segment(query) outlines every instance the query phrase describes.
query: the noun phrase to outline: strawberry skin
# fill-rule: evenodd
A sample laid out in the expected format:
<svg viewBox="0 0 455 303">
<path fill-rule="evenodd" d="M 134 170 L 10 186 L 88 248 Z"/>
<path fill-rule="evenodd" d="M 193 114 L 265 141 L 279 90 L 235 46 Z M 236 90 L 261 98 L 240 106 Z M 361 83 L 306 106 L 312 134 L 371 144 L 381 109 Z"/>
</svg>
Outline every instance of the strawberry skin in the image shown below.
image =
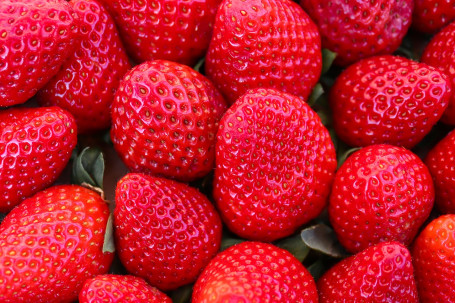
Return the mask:
<svg viewBox="0 0 455 303">
<path fill-rule="evenodd" d="M 15 108 L 0 111 L 0 212 L 7 212 L 26 198 L 52 184 L 58 177 L 70 159 L 72 151 L 77 142 L 76 125 L 73 117 L 65 110 L 55 107 L 45 108 Z"/>
<path fill-rule="evenodd" d="M 233 246 L 218 254 L 203 271 L 193 288 L 192 303 L 250 302 L 265 302 L 314 303 L 318 302 L 317 290 L 313 278 L 303 265 L 287 251 L 270 244 L 257 242 L 244 242 Z"/>
<path fill-rule="evenodd" d="M 207 198 L 195 189 L 176 181 L 139 174 L 128 174 L 119 181 L 116 191 L 116 206 L 114 212 L 114 217 L 116 244 L 120 259 L 125 267 L 130 273 L 144 278 L 152 285 L 164 290 L 170 290 L 195 281 L 202 270 L 215 255 L 220 247 L 221 237 L 221 221 L 214 207 Z"/>
<path fill-rule="evenodd" d="M 78 37 L 78 20 L 73 16 L 74 12 L 67 2 L 63 0 L 1 0 L 0 5 L 0 38 L 2 42 L 0 49 L 0 94 L 0 107 L 4 107 L 23 103 L 33 96 L 41 88 L 58 72 L 65 59 L 74 51 L 74 46 Z"/>
<path fill-rule="evenodd" d="M 214 184 L 214 196 L 219 210 L 225 223 L 233 232 L 246 239 L 262 241 L 272 241 L 290 235 L 299 227 L 317 216 L 325 206 L 336 167 L 335 150 L 327 130 L 322 124 L 316 113 L 303 101 L 295 96 L 272 89 L 258 89 L 250 91 L 237 100 L 222 118 L 217 136 L 216 153 L 216 164 Z"/>
<path fill-rule="evenodd" d="M 355 255 L 341 261 L 330 269 L 319 279 L 317 284 L 319 292 L 319 303 L 326 303 L 361 302 L 380 303 L 419 303 L 416 285 L 413 274 L 413 267 L 410 253 L 406 247 L 399 243 L 395 242 L 387 242 L 375 245 Z"/>
<path fill-rule="evenodd" d="M 85 280 L 99 274 L 107 273 L 114 253 L 102 252 L 104 238 L 109 212 L 106 202 L 96 193 L 88 189 L 74 185 L 62 185 L 49 188 L 24 201 L 7 215 L 0 225 L 0 279 L 0 302 L 70 302 L 76 300 L 79 292 Z"/>
<path fill-rule="evenodd" d="M 352 146 L 365 146 L 384 143 L 411 148 L 421 141 L 441 117 L 448 104 L 452 92 L 451 85 L 444 73 L 430 66 L 400 57 L 385 55 L 362 60 L 345 69 L 337 79 L 330 93 L 330 104 L 333 114 L 333 122 L 336 133 L 343 141 Z"/>
<path fill-rule="evenodd" d="M 129 169 L 133 171 L 160 175 L 185 181 L 193 180 L 203 176 L 212 170 L 215 157 L 215 142 L 219 121 L 226 109 L 225 101 L 208 79 L 187 66 L 168 61 L 157 60 L 146 62 L 137 66 L 127 73 L 116 94 L 112 109 L 112 124 L 111 136 L 116 150 Z"/>
<path fill-rule="evenodd" d="M 74 117 L 78 126 L 78 134 L 108 128 L 110 124 L 110 106 L 114 98 L 114 94 L 123 76 L 131 67 L 114 23 L 105 8 L 93 0 L 73 0 L 69 2 L 80 18 L 81 43 L 79 48 L 68 58 L 56 76 L 50 80 L 38 95 L 41 106 L 59 106 L 69 111 Z"/>
<path fill-rule="evenodd" d="M 350 156 L 337 171 L 333 185 L 328 208 L 329 218 L 341 244 L 350 252 L 358 252 L 379 242 L 396 241 L 409 245 L 417 233 L 419 228 L 429 216 L 434 203 L 434 188 L 430 173 L 424 164 L 415 154 L 403 148 L 387 145 L 373 145 L 361 149 Z"/>
<path fill-rule="evenodd" d="M 438 31 L 455 19 L 455 3 L 451 0 L 414 0 L 414 8 L 412 20 L 412 26 L 416 29 L 422 32 L 431 34 Z"/>
<path fill-rule="evenodd" d="M 207 75 L 221 91 L 231 104 L 248 90 L 260 87 L 267 88 L 275 88 L 306 99 L 319 78 L 322 66 L 321 59 L 320 37 L 316 27 L 303 10 L 295 3 L 289 0 L 223 0 L 217 14 L 212 39 L 207 53 L 205 69 Z"/>
</svg>

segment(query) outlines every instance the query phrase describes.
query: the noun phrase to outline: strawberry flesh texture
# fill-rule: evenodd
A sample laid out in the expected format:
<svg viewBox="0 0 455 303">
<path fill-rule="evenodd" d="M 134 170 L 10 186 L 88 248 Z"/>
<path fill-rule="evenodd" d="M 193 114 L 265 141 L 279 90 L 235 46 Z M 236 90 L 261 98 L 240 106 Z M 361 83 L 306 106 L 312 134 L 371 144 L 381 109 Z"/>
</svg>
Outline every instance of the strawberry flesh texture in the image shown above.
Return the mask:
<svg viewBox="0 0 455 303">
<path fill-rule="evenodd" d="M 412 21 L 412 26 L 416 29 L 422 32 L 431 34 L 437 32 L 448 24 L 453 20 L 455 20 L 455 2 L 452 0 L 415 0 Z"/>
</svg>

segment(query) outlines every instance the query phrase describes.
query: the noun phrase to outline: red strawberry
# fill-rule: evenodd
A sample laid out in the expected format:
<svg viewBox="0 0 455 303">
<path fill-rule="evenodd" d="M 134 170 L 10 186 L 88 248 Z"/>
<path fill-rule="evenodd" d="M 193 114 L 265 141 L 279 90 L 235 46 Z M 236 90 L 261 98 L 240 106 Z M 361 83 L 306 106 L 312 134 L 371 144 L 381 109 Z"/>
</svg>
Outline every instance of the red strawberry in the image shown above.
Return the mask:
<svg viewBox="0 0 455 303">
<path fill-rule="evenodd" d="M 170 290 L 195 281 L 202 270 L 215 255 L 220 247 L 221 237 L 221 221 L 215 209 L 208 199 L 197 190 L 181 183 L 171 180 L 139 174 L 128 174 L 119 181 L 116 191 L 116 204 L 114 215 L 116 243 L 120 259 L 127 270 L 135 275 L 145 278 L 152 285 L 164 290 Z"/>
<path fill-rule="evenodd" d="M 403 148 L 387 145 L 373 145 L 361 149 L 349 157 L 337 171 L 333 185 L 328 209 L 330 220 L 339 240 L 344 247 L 351 252 L 358 252 L 380 242 L 393 241 L 398 241 L 406 245 L 410 244 L 417 233 L 419 228 L 429 216 L 434 202 L 434 189 L 430 173 L 421 160 L 413 153 Z"/>
<path fill-rule="evenodd" d="M 113 258 L 112 253 L 102 251 L 105 232 L 109 214 L 108 206 L 98 194 L 88 189 L 73 185 L 62 185 L 47 189 L 26 200 L 8 214 L 0 225 L 0 302 L 70 302 L 75 300 L 85 280 L 99 274 L 106 273 Z"/>
<path fill-rule="evenodd" d="M 57 73 L 65 59 L 74 51 L 74 46 L 78 37 L 78 30 L 77 21 L 73 15 L 73 11 L 67 2 L 63 0 L 1 0 L 0 5 L 0 38 L 2 42 L 0 46 L 0 106 L 8 106 L 23 103 L 31 97 Z"/>
<path fill-rule="evenodd" d="M 101 0 L 108 7 L 118 26 L 123 40 L 131 56 L 139 63 L 150 60 L 161 59 L 173 61 L 188 65 L 194 65 L 200 57 L 204 55 L 208 47 L 211 35 L 216 12 L 221 0 L 204 0 L 192 1 L 170 0 Z"/>
<path fill-rule="evenodd" d="M 261 87 L 278 89 L 306 99 L 319 78 L 322 66 L 321 59 L 320 37 L 316 27 L 303 10 L 295 3 L 289 0 L 224 0 L 221 5 L 216 17 L 213 36 L 207 53 L 205 70 L 207 75 L 228 99 L 231 104 L 249 89 Z"/>
<path fill-rule="evenodd" d="M 250 302 L 275 302 L 304 303 L 318 302 L 318 298 L 316 286 L 312 277 L 303 265 L 287 251 L 270 244 L 255 242 L 244 242 L 231 247 L 220 253 L 212 260 L 199 277 L 193 289 L 192 303 Z"/>
<path fill-rule="evenodd" d="M 130 170 L 155 174 L 187 181 L 206 175 L 212 169 L 215 156 L 215 138 L 218 127 L 218 123 L 227 107 L 220 94 L 205 77 L 186 66 L 167 61 L 157 60 L 144 63 L 134 68 L 127 73 L 118 90 L 112 108 L 112 116 L 113 126 L 111 132 L 112 140 L 117 151 Z"/>
<path fill-rule="evenodd" d="M 124 302 L 147 303 L 172 303 L 172 300 L 166 295 L 155 288 L 147 284 L 143 279 L 129 275 L 117 275 L 108 274 L 104 275 L 100 275 L 86 281 L 79 295 L 79 303 L 109 303 Z"/>
<path fill-rule="evenodd" d="M 302 100 L 294 96 L 271 89 L 258 89 L 250 91 L 237 100 L 222 118 L 217 136 L 215 177 L 214 184 L 214 196 L 225 223 L 232 231 L 244 238 L 263 241 L 271 241 L 290 235 L 299 227 L 317 216 L 325 206 L 336 167 L 335 150 L 327 130 L 322 124 L 316 113 Z"/>
<path fill-rule="evenodd" d="M 57 107 L 47 108 L 19 108 L 0 111 L 0 212 L 7 212 L 26 198 L 52 184 L 58 177 L 70 159 L 72 151 L 77 141 L 75 121 L 69 113 Z"/>
<path fill-rule="evenodd" d="M 414 0 L 414 8 L 412 20 L 412 26 L 418 30 L 425 33 L 433 33 L 438 31 L 445 26 L 455 19 L 455 2 L 452 0 Z"/>
<path fill-rule="evenodd" d="M 81 18 L 80 30 L 82 34 L 81 46 L 69 57 L 59 72 L 39 93 L 39 101 L 41 105 L 46 106 L 56 105 L 66 109 L 72 113 L 76 120 L 79 133 L 85 133 L 95 130 L 104 129 L 110 127 L 110 106 L 113 100 L 115 91 L 124 75 L 130 67 L 129 62 L 113 21 L 105 9 L 94 0 L 73 0 L 69 2 Z"/>
<path fill-rule="evenodd" d="M 407 248 L 401 244 L 396 242 L 379 243 L 355 255 L 341 261 L 324 274 L 318 281 L 319 299 L 319 303 L 358 302 L 385 303 L 391 302 L 398 303 L 419 303 L 416 285 L 413 274 L 413 269 L 411 256 Z"/>
<path fill-rule="evenodd" d="M 323 1 L 317 0 L 300 0 L 300 4 L 315 22 L 321 35 L 322 41 L 322 46 L 329 49 L 337 54 L 335 63 L 339 65 L 347 66 L 361 59 L 375 55 L 382 54 L 390 54 L 398 48 L 411 23 L 413 4 L 413 0 L 393 0 L 350 1 L 342 0 Z"/>
<path fill-rule="evenodd" d="M 352 146 L 364 146 L 383 143 L 413 148 L 427 134 L 440 118 L 448 104 L 451 93 L 451 86 L 445 75 L 438 70 L 425 64 L 415 62 L 405 58 L 392 56 L 379 56 L 362 60 L 349 67 L 340 74 L 331 90 L 330 101 L 333 114 L 334 128 L 337 134 L 343 141 Z"/>
</svg>

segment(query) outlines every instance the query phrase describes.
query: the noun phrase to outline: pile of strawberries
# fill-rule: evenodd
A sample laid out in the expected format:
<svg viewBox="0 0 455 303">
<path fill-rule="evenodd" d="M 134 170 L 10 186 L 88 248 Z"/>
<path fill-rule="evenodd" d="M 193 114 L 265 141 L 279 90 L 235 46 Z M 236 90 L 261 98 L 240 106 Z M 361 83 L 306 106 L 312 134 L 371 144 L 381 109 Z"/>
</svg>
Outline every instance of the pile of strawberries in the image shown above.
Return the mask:
<svg viewBox="0 0 455 303">
<path fill-rule="evenodd" d="M 455 14 L 454 0 L 330 0 L 42 0 L 0 0 L 0 212 L 4 213 L 0 228 L 0 302 L 185 302 L 337 302 L 453 302 L 455 293 L 455 130 Z M 98 146 L 103 138 L 130 172 L 117 179 L 114 188 L 104 188 L 115 193 L 115 201 L 107 202 L 103 192 L 103 154 L 86 150 L 80 138 L 89 138 Z M 74 184 L 62 184 L 62 172 L 72 171 Z"/>
</svg>

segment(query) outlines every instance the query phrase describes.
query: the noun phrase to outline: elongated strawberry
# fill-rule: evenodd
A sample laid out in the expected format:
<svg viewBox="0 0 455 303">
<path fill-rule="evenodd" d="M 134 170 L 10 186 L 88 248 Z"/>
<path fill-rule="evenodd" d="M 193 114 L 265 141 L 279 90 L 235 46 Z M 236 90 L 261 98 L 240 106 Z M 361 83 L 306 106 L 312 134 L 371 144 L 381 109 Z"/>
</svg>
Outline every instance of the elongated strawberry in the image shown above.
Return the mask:
<svg viewBox="0 0 455 303">
<path fill-rule="evenodd" d="M 418 30 L 425 33 L 434 33 L 438 31 L 455 19 L 455 3 L 451 0 L 415 0 L 412 21 L 412 26 Z"/>
<path fill-rule="evenodd" d="M 26 200 L 8 214 L 0 225 L 0 302 L 70 302 L 75 300 L 85 280 L 99 274 L 103 274 L 107 272 L 113 257 L 113 253 L 102 251 L 105 232 L 109 214 L 108 206 L 105 202 L 97 193 L 82 187 L 74 185 L 60 185 L 40 192 Z"/>
</svg>

